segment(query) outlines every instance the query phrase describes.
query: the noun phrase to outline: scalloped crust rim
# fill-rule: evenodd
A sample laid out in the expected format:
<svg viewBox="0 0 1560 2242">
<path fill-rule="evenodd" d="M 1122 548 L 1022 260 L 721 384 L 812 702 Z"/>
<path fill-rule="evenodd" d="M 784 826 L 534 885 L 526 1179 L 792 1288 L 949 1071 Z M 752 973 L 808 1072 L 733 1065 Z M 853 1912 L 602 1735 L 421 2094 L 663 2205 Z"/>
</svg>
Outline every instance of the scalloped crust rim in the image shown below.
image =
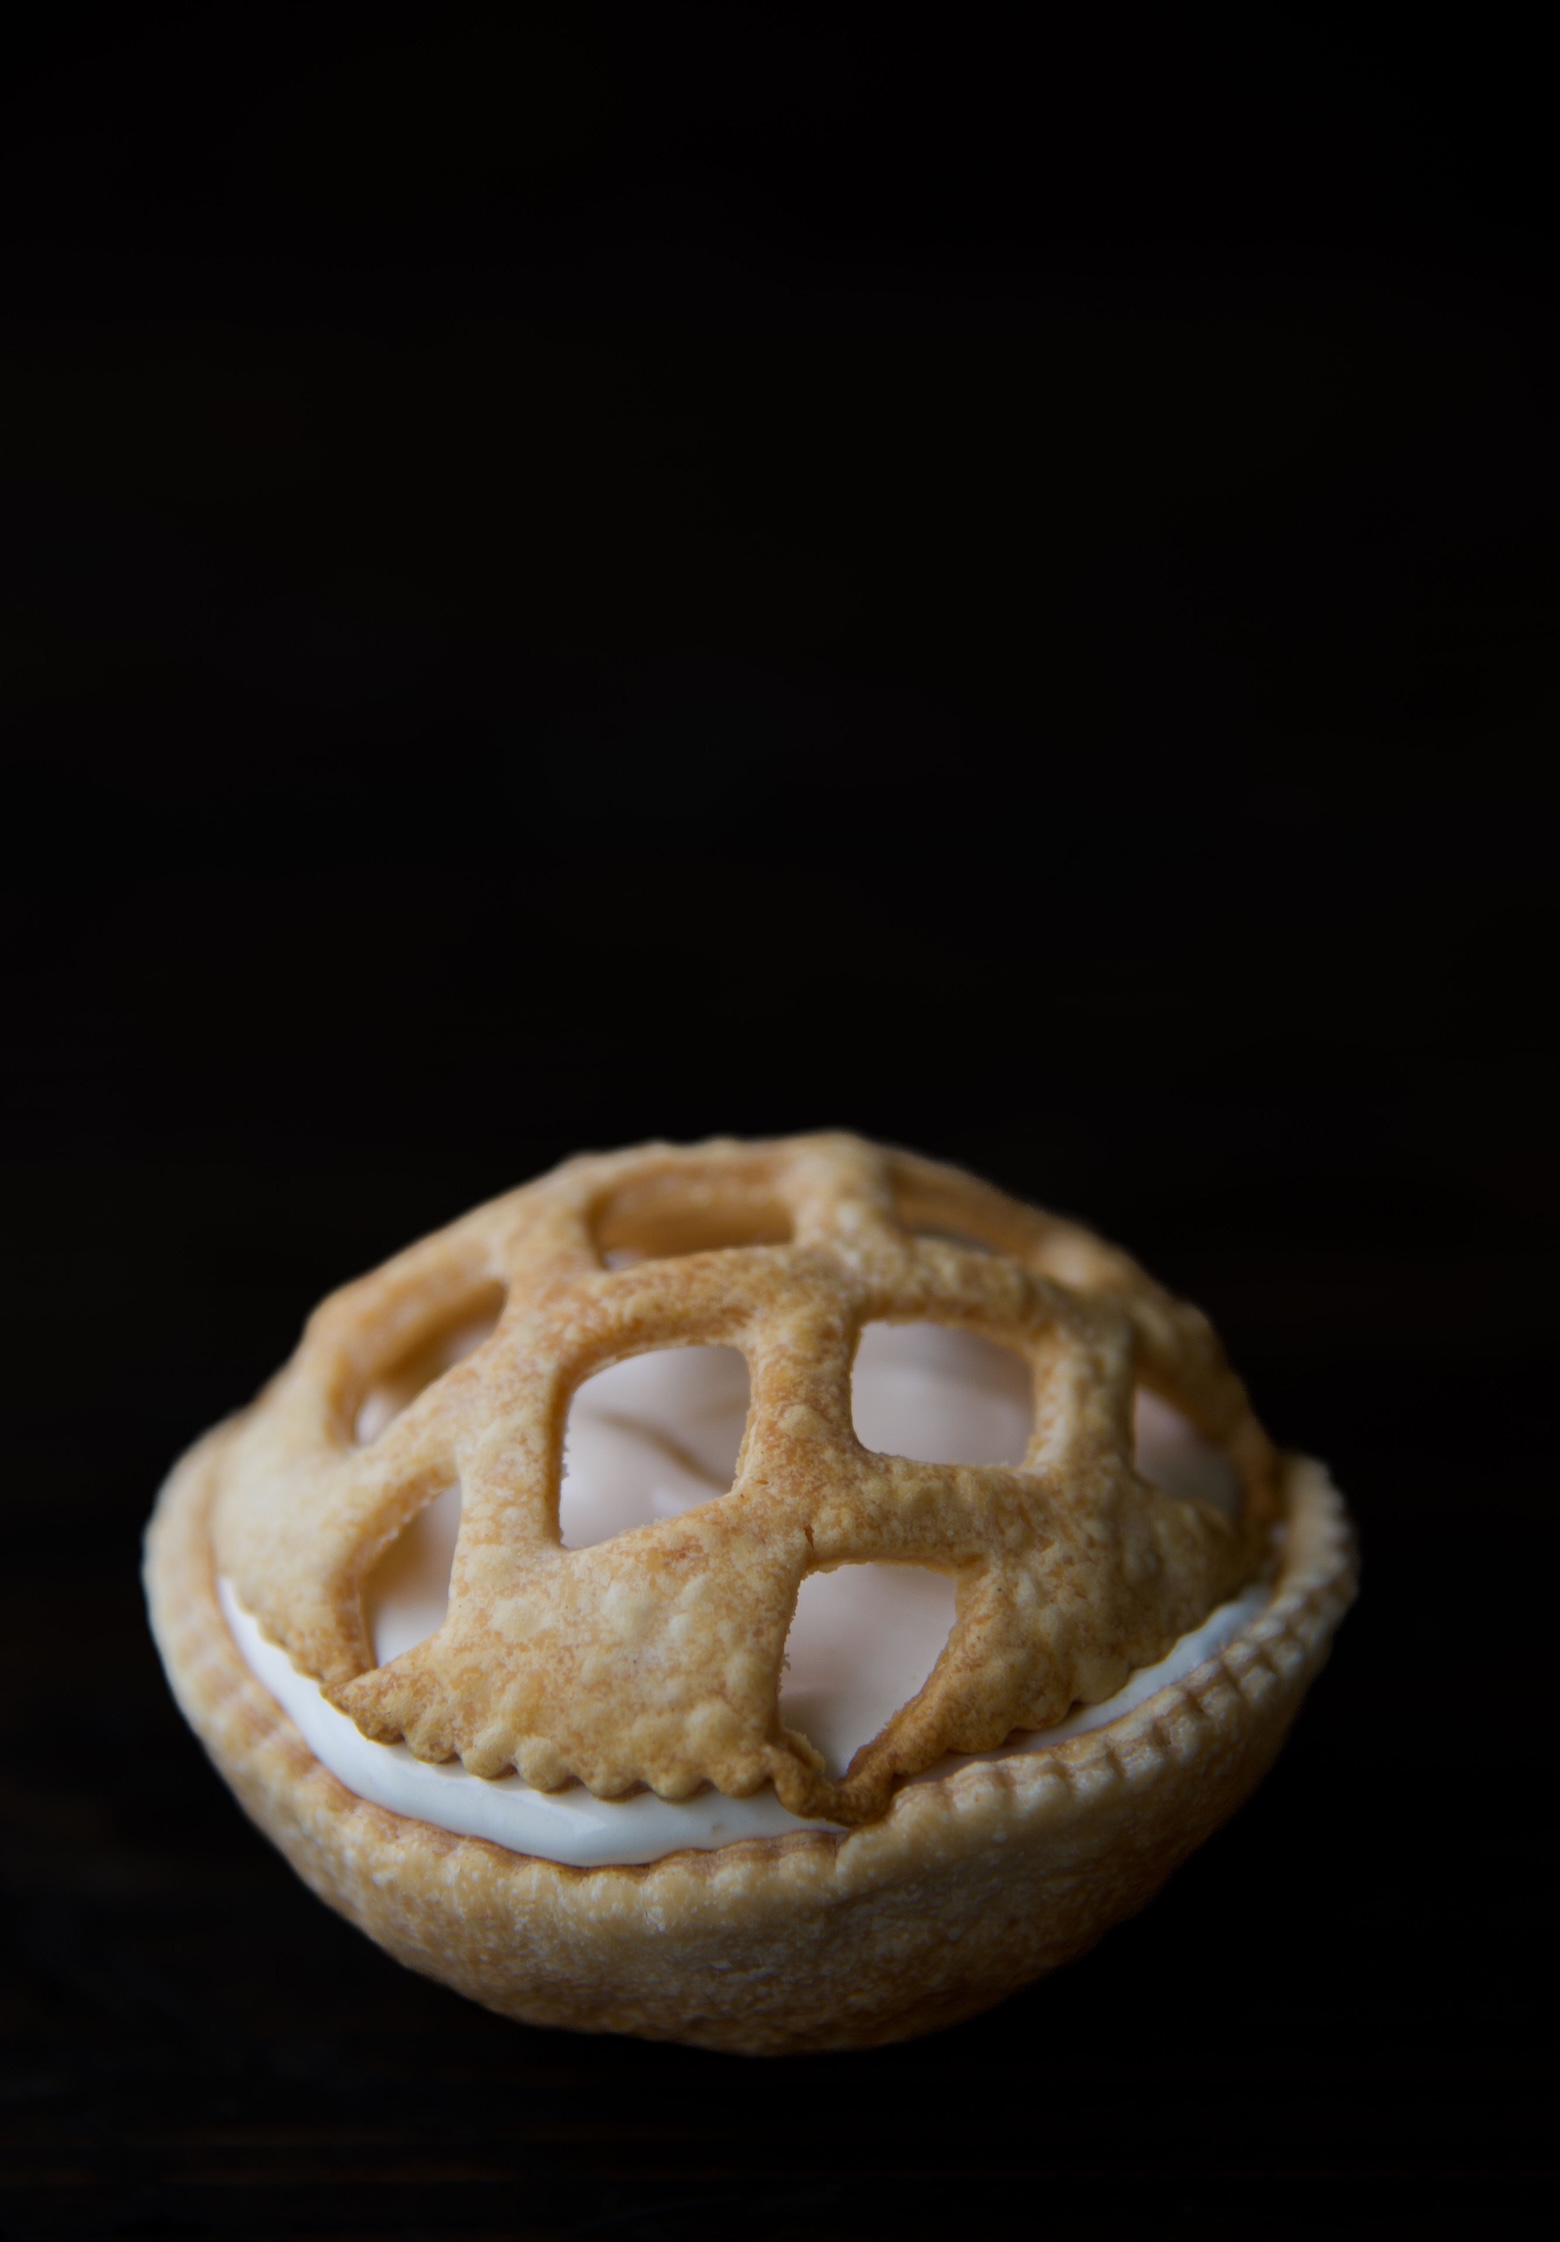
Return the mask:
<svg viewBox="0 0 1560 2242">
<path fill-rule="evenodd" d="M 649 1866 L 574 1868 L 449 1833 L 358 1799 L 315 1759 L 292 1722 L 245 1666 L 218 1606 L 207 1523 L 220 1427 L 183 1458 L 163 1489 L 148 1533 L 145 1575 L 152 1626 L 177 1702 L 248 1814 L 315 1892 L 404 1964 L 505 2015 L 537 2026 L 626 2033 L 751 2054 L 864 2047 L 915 2036 L 972 2015 L 1079 1954 L 1150 1899 L 1178 1865 L 1244 1801 L 1272 1761 L 1355 1591 L 1355 1555 L 1347 1514 L 1322 1465 L 1299 1457 L 1284 1461 L 1285 1547 L 1271 1603 L 1217 1655 L 1116 1722 L 1040 1753 L 971 1764 L 901 1789 L 882 1820 L 845 1834 L 809 1832 L 673 1854 Z"/>
</svg>

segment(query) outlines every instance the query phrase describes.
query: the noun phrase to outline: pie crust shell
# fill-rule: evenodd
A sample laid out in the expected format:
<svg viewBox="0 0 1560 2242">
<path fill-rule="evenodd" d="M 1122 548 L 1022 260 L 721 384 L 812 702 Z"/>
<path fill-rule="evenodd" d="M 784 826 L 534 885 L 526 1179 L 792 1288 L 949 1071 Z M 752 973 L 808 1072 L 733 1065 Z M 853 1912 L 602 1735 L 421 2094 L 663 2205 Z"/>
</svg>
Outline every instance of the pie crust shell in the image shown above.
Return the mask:
<svg viewBox="0 0 1560 2242">
<path fill-rule="evenodd" d="M 354 1796 L 312 1755 L 293 1723 L 245 1666 L 217 1603 L 210 1514 L 236 1421 L 209 1434 L 181 1461 L 162 1492 L 147 1538 L 146 1581 L 153 1627 L 178 1703 L 245 1810 L 315 1892 L 403 1963 L 502 2014 L 537 2026 L 626 2033 L 753 2055 L 865 2047 L 915 2036 L 968 2017 L 1079 1954 L 1149 1900 L 1175 1868 L 1244 1801 L 1273 1759 L 1355 1590 L 1353 1543 L 1345 1511 L 1319 1463 L 1282 1458 L 1277 1475 L 1280 1553 L 1271 1602 L 1214 1657 L 1113 1723 L 1045 1750 L 974 1760 L 902 1785 L 880 1819 L 838 1835 L 814 1831 L 675 1853 L 649 1866 L 573 1869 L 396 1815 Z"/>
</svg>

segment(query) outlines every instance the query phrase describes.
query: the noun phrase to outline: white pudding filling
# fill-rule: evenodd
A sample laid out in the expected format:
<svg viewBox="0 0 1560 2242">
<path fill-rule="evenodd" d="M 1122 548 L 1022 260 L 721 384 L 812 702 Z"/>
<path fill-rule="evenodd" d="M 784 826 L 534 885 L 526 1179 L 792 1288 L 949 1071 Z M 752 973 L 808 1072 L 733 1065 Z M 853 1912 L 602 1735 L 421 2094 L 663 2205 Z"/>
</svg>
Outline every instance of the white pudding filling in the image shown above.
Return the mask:
<svg viewBox="0 0 1560 2242">
<path fill-rule="evenodd" d="M 245 1663 L 293 1720 L 316 1757 L 353 1793 L 394 1812 L 572 1866 L 647 1863 L 679 1850 L 835 1826 L 792 1817 L 769 1788 L 741 1800 L 707 1789 L 686 1801 L 664 1801 L 648 1791 L 605 1802 L 578 1785 L 541 1793 L 513 1774 L 490 1780 L 366 1738 L 262 1632 L 222 1578 L 218 1598 Z M 731 1485 L 749 1403 L 746 1364 L 733 1348 L 695 1347 L 644 1354 L 600 1372 L 578 1390 L 569 1421 L 560 1515 L 564 1543 L 577 1548 L 720 1497 Z M 812 1739 L 834 1775 L 920 1689 L 945 1644 L 954 1619 L 954 1581 L 925 1567 L 852 1564 L 804 1581 L 787 1645 L 780 1718 Z M 942 1327 L 874 1325 L 863 1334 L 854 1379 L 855 1430 L 867 1447 L 933 1462 L 1017 1464 L 1025 1453 L 1033 1412 L 1028 1368 L 1019 1356 L 988 1341 Z M 411 1522 L 365 1583 L 365 1609 L 377 1663 L 386 1664 L 442 1624 L 459 1516 L 459 1488 L 449 1488 Z M 1068 1738 L 1109 1724 L 1213 1655 L 1266 1604 L 1271 1590 L 1257 1585 L 1217 1610 L 1155 1666 L 1139 1669 L 1116 1695 L 982 1758 L 1042 1751 Z M 1137 1406 L 1137 1468 L 1165 1489 L 1238 1509 L 1240 1493 L 1230 1463 L 1168 1405 L 1143 1393 Z M 915 1780 L 931 1779 L 968 1760 L 960 1754 Z M 359 1432 L 382 1430 L 385 1414 L 365 1415 Z"/>
</svg>

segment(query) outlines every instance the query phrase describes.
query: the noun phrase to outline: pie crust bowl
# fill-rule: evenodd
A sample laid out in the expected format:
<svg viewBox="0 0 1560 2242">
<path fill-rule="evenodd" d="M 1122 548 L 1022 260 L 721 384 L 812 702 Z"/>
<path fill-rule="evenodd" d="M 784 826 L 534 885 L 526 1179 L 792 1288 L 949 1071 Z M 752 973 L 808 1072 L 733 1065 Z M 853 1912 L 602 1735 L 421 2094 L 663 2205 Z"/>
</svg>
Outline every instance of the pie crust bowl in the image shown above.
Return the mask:
<svg viewBox="0 0 1560 2242">
<path fill-rule="evenodd" d="M 1287 1456 L 1278 1478 L 1283 1519 L 1271 1602 L 1217 1653 L 1115 1722 L 1040 1751 L 974 1759 L 901 1787 L 882 1819 L 842 1834 L 813 1831 L 674 1853 L 650 1865 L 571 1868 L 394 1814 L 351 1793 L 313 1756 L 293 1722 L 244 1665 L 218 1603 L 208 1520 L 227 1425 L 209 1434 L 174 1468 L 147 1532 L 146 1581 L 153 1630 L 178 1703 L 243 1807 L 314 1892 L 405 1965 L 508 2017 L 540 2027 L 622 2033 L 753 2055 L 864 2048 L 917 2036 L 972 2016 L 1083 1952 L 1149 1901 L 1179 1864 L 1238 1808 L 1271 1764 L 1355 1592 L 1354 1543 L 1345 1509 L 1320 1463 Z"/>
</svg>

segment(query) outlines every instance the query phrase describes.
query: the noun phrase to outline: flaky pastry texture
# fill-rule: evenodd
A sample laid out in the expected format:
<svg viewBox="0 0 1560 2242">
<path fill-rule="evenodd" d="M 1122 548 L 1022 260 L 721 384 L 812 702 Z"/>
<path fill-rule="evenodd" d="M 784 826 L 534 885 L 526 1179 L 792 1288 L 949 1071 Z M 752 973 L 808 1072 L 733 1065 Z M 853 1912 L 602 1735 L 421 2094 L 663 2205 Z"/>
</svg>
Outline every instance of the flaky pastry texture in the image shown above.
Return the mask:
<svg viewBox="0 0 1560 2242">
<path fill-rule="evenodd" d="M 1253 1576 L 1277 1505 L 1274 1455 L 1204 1316 L 1163 1292 L 1123 1253 L 956 1170 L 841 1134 L 585 1156 L 459 1220 L 324 1302 L 291 1361 L 221 1442 L 211 1518 L 214 1560 L 263 1627 L 369 1736 L 494 1777 L 512 1768 L 541 1789 L 579 1780 L 603 1798 L 645 1785 L 673 1800 L 709 1784 L 740 1797 L 770 1781 L 791 1812 L 854 1826 L 882 1816 L 897 1786 L 954 1752 L 982 1752 L 1112 1694 Z M 689 1511 L 581 1550 L 564 1547 L 558 1525 L 563 1436 L 571 1395 L 596 1370 L 652 1348 L 735 1345 L 750 1368 L 750 1412 L 732 1490 Z M 850 1563 L 927 1565 L 957 1580 L 957 1621 L 926 1685 L 832 1781 L 812 1745 L 778 1718 L 785 1641 L 804 1576 Z M 850 1373 L 861 1328 L 875 1321 L 931 1321 L 982 1334 L 1023 1354 L 1034 1376 L 1034 1437 L 1021 1468 L 934 1465 L 866 1450 L 853 1432 Z M 458 1482 L 462 1511 L 446 1621 L 431 1638 L 377 1669 L 362 1610 L 365 1576 L 422 1505 Z M 1240 1518 L 1154 1488 L 1133 1470 L 1133 1403 L 1139 1385 L 1169 1401 L 1233 1458 L 1246 1498 Z M 452 1337 L 497 1314 L 489 1337 L 451 1367 Z"/>
<path fill-rule="evenodd" d="M 161 1494 L 147 1540 L 146 1583 L 154 1631 L 177 1701 L 245 1809 L 315 1892 L 405 1965 L 516 2021 L 553 2028 L 619 2032 L 753 2055 L 869 2047 L 926 2033 L 976 2013 L 1080 1954 L 1149 1900 L 1182 1861 L 1241 1804 L 1273 1759 L 1355 1591 L 1354 1542 L 1342 1503 L 1316 1462 L 1283 1459 L 1278 1566 L 1269 1603 L 1219 1652 L 1110 1724 L 1046 1748 L 960 1762 L 902 1786 L 879 1821 L 845 1833 L 815 1830 L 674 1853 L 650 1865 L 570 1868 L 390 1812 L 351 1793 L 312 1754 L 296 1726 L 245 1665 L 217 1601 L 209 1514 L 230 1428 L 218 1428 L 181 1461 Z"/>
</svg>

